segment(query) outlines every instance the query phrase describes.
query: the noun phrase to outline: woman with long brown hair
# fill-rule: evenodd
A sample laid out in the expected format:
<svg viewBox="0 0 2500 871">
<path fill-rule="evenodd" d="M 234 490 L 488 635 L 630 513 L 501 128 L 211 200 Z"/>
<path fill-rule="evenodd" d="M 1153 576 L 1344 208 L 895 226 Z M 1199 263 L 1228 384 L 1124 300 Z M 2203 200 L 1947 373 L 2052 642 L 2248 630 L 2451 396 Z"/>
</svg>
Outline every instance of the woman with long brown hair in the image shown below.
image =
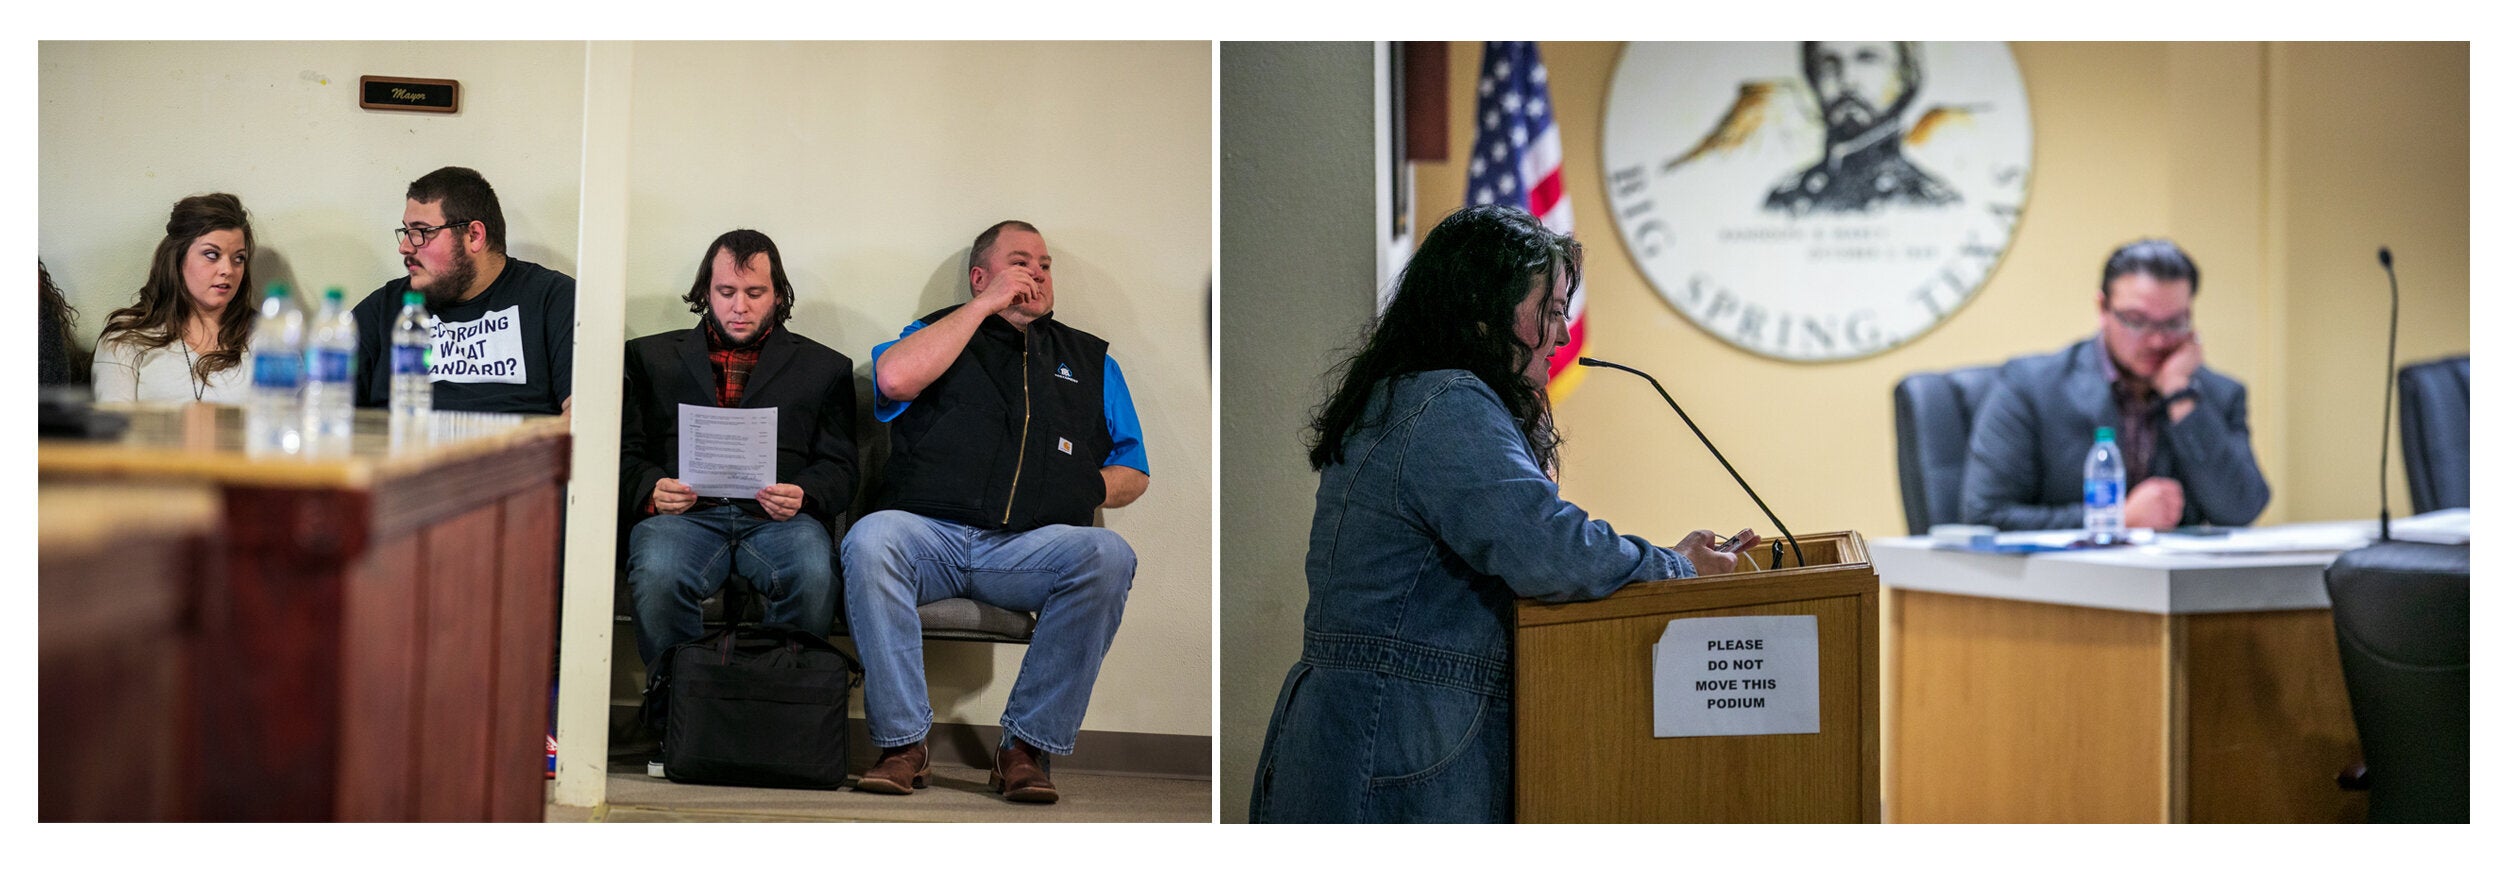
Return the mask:
<svg viewBox="0 0 2500 871">
<path fill-rule="evenodd" d="M 98 402 L 241 402 L 248 396 L 249 378 L 243 359 L 254 326 L 248 265 L 254 252 L 249 217 L 238 197 L 222 192 L 183 198 L 174 205 L 145 283 L 131 305 L 112 312 L 98 341 L 91 373 Z"/>
</svg>

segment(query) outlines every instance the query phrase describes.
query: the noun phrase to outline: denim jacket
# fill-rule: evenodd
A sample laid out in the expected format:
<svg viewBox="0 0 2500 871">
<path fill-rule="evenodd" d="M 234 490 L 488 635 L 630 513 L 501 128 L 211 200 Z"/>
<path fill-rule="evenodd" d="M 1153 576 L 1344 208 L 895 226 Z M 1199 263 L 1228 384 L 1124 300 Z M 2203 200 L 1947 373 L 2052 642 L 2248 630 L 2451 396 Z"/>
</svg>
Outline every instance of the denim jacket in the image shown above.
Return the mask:
<svg viewBox="0 0 2500 871">
<path fill-rule="evenodd" d="M 1628 582 L 1693 576 L 1695 570 L 1683 556 L 1612 528 L 1559 496 L 1493 391 L 1467 371 L 1440 370 L 1397 377 L 1372 395 L 1364 421 L 1346 437 L 1344 461 L 1323 469 L 1305 564 L 1309 589 L 1303 655 L 1284 678 L 1252 784 L 1250 819 L 1255 822 L 1508 821 L 1511 815 L 1511 613 L 1516 597 L 1559 603 L 1603 598 Z"/>
</svg>

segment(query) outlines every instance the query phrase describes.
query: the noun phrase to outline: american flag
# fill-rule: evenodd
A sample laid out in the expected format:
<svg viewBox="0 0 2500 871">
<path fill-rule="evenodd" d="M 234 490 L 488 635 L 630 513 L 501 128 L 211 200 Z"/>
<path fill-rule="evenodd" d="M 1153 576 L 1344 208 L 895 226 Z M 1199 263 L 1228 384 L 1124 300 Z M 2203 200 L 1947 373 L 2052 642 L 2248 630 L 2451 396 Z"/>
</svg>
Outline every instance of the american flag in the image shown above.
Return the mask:
<svg viewBox="0 0 2500 871">
<path fill-rule="evenodd" d="M 1547 90 L 1547 71 L 1534 42 L 1487 42 L 1477 87 L 1476 136 L 1468 167 L 1468 203 L 1473 204 L 1508 204 L 1527 210 L 1553 231 L 1571 233 L 1574 225 L 1571 204 L 1562 176 L 1562 149 Z M 1557 402 L 1575 385 L 1581 372 L 1576 362 L 1583 345 L 1585 292 L 1573 295 L 1568 308 L 1568 340 L 1553 358 L 1549 394 Z"/>
</svg>

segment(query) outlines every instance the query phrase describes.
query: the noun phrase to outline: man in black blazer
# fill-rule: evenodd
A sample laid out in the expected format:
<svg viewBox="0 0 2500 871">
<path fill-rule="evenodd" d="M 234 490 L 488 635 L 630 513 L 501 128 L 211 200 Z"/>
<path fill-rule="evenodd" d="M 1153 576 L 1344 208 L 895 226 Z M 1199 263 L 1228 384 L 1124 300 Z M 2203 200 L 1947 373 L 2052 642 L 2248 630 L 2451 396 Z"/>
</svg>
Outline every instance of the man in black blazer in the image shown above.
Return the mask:
<svg viewBox="0 0 2500 871">
<path fill-rule="evenodd" d="M 2107 260 L 2099 294 L 2101 332 L 2060 352 L 2011 360 L 1974 421 L 1961 501 L 1966 521 L 2009 529 L 2060 529 L 2083 527 L 2083 469 L 2096 426 L 2114 427 L 2127 470 L 2126 527 L 2164 530 L 2201 524 L 2236 526 L 2252 522 L 2268 503 L 2270 492 L 2251 451 L 2244 386 L 2206 367 L 2190 313 L 2199 278 L 2194 261 L 2168 240 L 2147 239 L 2121 247 Z"/>
<path fill-rule="evenodd" d="M 634 602 L 640 656 L 648 665 L 670 646 L 701 635 L 699 602 L 719 591 L 732 571 L 748 580 L 766 602 L 765 621 L 787 623 L 818 634 L 830 633 L 835 609 L 831 523 L 850 504 L 858 478 L 853 440 L 855 393 L 850 359 L 787 328 L 793 293 L 774 242 L 758 231 L 740 229 L 715 239 L 685 300 L 702 318 L 696 327 L 635 339 L 625 345 L 620 505 L 630 527 L 627 577 Z M 679 405 L 777 410 L 775 483 L 753 493 L 700 493 L 679 479 Z"/>
</svg>

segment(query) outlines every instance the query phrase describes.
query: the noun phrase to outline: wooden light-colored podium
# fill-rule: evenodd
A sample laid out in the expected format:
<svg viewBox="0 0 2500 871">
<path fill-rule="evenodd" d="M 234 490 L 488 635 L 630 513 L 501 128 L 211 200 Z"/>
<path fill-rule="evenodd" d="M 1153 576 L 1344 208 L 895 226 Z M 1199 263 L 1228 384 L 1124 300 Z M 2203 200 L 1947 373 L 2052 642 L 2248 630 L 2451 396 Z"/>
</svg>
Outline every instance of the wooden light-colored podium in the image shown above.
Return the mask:
<svg viewBox="0 0 2500 871">
<path fill-rule="evenodd" d="M 1805 559 L 1778 570 L 1743 571 L 1700 579 L 1629 585 L 1605 600 L 1556 606 L 1521 600 L 1515 612 L 1515 816 L 1519 822 L 1809 823 L 1878 822 L 1878 581 L 1859 535 L 1844 531 L 1797 537 Z M 1652 738 L 1652 651 L 1669 621 L 1684 617 L 1813 615 L 1817 618 L 1820 732 L 1805 734 Z M 1751 553 L 1767 566 L 1769 540 Z"/>
</svg>

